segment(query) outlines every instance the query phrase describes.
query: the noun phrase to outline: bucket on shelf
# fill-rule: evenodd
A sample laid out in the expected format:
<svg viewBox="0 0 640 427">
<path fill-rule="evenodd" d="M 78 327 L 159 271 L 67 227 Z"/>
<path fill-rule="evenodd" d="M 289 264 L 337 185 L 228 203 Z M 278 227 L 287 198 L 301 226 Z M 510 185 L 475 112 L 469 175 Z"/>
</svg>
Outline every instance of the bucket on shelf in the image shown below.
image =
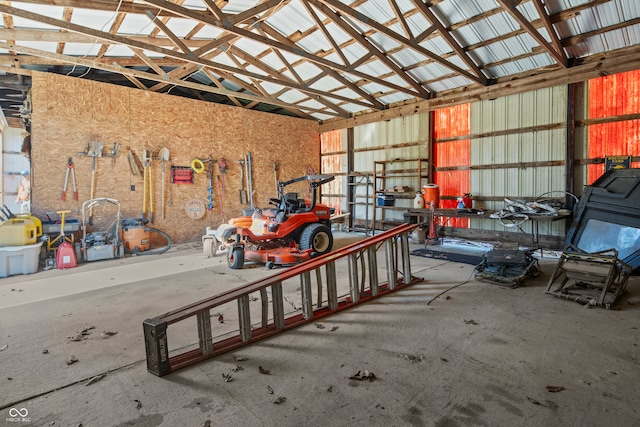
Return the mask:
<svg viewBox="0 0 640 427">
<path fill-rule="evenodd" d="M 423 194 L 422 194 L 424 202 L 424 207 L 427 208 L 431 207 L 432 202 L 434 208 L 439 208 L 440 204 L 440 192 L 438 184 L 428 184 L 423 187 Z"/>
</svg>

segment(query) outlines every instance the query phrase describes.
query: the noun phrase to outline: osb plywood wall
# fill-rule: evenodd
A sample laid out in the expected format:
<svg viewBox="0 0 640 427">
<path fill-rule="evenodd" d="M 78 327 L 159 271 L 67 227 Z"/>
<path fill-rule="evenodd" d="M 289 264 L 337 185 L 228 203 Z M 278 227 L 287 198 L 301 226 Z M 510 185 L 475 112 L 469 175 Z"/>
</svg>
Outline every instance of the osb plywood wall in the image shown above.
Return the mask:
<svg viewBox="0 0 640 427">
<path fill-rule="evenodd" d="M 278 179 L 285 180 L 306 174 L 309 168 L 319 170 L 319 138 L 316 122 L 226 106 L 51 74 L 34 72 L 32 95 L 32 201 L 34 214 L 43 218 L 47 212 L 63 210 L 80 210 L 82 203 L 91 198 L 92 157 L 77 155 L 86 150 L 90 140 L 104 143 L 103 153 L 108 154 L 114 143 L 122 146 L 114 162 L 108 156 L 96 159 L 95 197 L 113 198 L 120 202 L 122 217 L 141 217 L 143 206 L 143 181 L 131 173 L 127 157 L 127 147 L 142 158 L 143 149 L 151 150 L 155 157 L 163 146 L 169 149 L 170 163 L 165 163 L 165 219 L 161 218 L 161 183 L 162 161 L 152 161 L 154 212 L 154 227 L 167 232 L 174 242 L 198 241 L 207 227 L 216 228 L 221 222 L 240 215 L 248 205 L 241 204 L 239 194 L 241 187 L 239 160 L 251 153 L 253 164 L 254 205 L 266 208 L 269 197 L 275 197 L 274 161 L 278 163 Z M 208 204 L 209 181 L 206 173 L 195 174 L 195 184 L 170 184 L 170 164 L 177 166 L 190 166 L 194 158 L 209 159 L 227 159 L 228 170 L 224 177 L 224 186 L 218 184 L 219 166 L 214 165 L 214 210 L 206 212 L 202 219 L 194 220 L 185 214 L 185 204 L 194 198 Z M 70 187 L 65 202 L 61 198 L 68 158 L 74 161 L 79 201 L 74 201 Z M 99 229 L 101 216 L 111 217 L 113 212 L 107 209 L 96 214 L 95 228 Z M 81 220 L 80 213 L 73 212 L 72 216 Z M 302 185 L 298 190 L 302 193 L 307 192 Z"/>
</svg>

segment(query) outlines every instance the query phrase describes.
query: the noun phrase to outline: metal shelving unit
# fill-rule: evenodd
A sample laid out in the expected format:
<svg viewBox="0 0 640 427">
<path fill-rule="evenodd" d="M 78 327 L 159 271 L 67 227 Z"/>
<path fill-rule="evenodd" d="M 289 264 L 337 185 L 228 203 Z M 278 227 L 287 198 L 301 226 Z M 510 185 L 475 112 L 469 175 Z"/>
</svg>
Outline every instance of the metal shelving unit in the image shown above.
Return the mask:
<svg viewBox="0 0 640 427">
<path fill-rule="evenodd" d="M 393 195 L 396 200 L 414 200 L 417 191 L 421 191 L 424 184 L 428 183 L 428 159 L 422 158 L 414 159 L 398 159 L 379 161 L 374 161 L 374 179 L 372 227 L 374 235 L 376 228 L 376 221 L 381 223 L 386 220 L 385 210 L 402 210 L 407 211 L 413 207 L 413 205 L 403 206 L 379 206 L 377 198 L 379 194 Z M 404 192 L 386 191 L 399 186 L 406 186 L 411 188 L 411 191 Z M 388 187 L 392 181 L 394 185 Z M 380 216 L 376 215 L 379 210 Z"/>
</svg>

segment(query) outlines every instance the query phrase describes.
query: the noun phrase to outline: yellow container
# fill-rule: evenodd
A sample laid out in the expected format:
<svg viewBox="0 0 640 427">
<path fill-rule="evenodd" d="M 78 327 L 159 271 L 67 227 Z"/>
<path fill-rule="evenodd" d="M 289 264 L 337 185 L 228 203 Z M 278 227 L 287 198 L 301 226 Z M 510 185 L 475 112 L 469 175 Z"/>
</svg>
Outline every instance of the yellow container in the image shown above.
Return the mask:
<svg viewBox="0 0 640 427">
<path fill-rule="evenodd" d="M 16 214 L 13 218 L 30 220 L 33 222 L 36 227 L 36 237 L 40 237 L 43 233 L 43 229 L 42 222 L 39 218 L 34 216 L 30 214 Z"/>
<path fill-rule="evenodd" d="M 0 225 L 0 246 L 23 246 L 35 244 L 37 241 L 38 226 L 30 219 L 24 218 L 11 218 Z"/>
</svg>

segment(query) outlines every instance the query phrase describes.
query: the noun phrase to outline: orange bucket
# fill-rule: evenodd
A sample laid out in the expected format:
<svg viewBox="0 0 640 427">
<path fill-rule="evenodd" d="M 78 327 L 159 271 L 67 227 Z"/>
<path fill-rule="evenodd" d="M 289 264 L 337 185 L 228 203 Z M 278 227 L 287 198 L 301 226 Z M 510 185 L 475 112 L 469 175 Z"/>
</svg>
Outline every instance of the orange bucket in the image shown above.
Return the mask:
<svg viewBox="0 0 640 427">
<path fill-rule="evenodd" d="M 423 196 L 425 208 L 430 208 L 433 201 L 434 208 L 439 208 L 440 202 L 440 195 L 439 186 L 435 184 L 428 184 L 423 187 Z"/>
</svg>

